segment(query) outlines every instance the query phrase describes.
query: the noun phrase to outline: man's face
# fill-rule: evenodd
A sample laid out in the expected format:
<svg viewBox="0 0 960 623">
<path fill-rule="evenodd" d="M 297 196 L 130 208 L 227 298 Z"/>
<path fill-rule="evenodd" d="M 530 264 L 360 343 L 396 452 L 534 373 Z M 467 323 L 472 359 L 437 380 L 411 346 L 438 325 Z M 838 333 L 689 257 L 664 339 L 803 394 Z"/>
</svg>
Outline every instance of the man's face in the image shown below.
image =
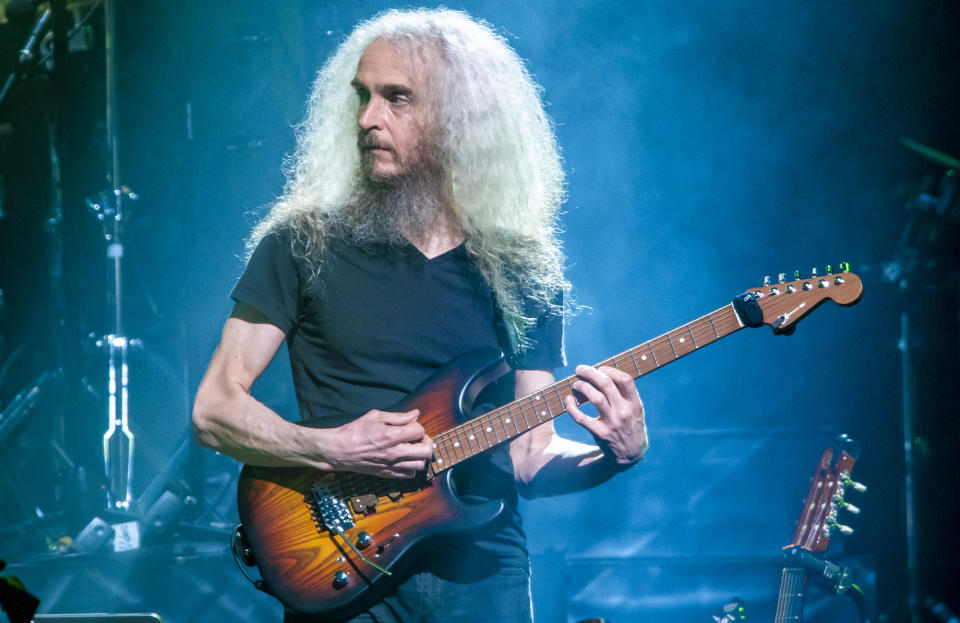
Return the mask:
<svg viewBox="0 0 960 623">
<path fill-rule="evenodd" d="M 358 118 L 358 143 L 365 174 L 374 182 L 386 182 L 417 169 L 431 152 L 433 143 L 427 118 L 430 99 L 427 91 L 426 70 L 422 61 L 403 48 L 385 39 L 376 39 L 366 50 L 360 59 L 352 84 L 359 97 Z"/>
</svg>

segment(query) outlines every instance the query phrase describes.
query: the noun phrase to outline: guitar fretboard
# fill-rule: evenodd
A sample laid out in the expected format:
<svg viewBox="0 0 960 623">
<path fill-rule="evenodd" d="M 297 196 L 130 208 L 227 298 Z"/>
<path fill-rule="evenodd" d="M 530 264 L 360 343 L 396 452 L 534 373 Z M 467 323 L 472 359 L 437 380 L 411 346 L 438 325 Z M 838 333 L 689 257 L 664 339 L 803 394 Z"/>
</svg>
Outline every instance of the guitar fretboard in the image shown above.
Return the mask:
<svg viewBox="0 0 960 623">
<path fill-rule="evenodd" d="M 785 567 L 782 572 L 781 583 L 774 623 L 797 623 L 801 622 L 805 593 L 806 575 L 802 568 Z"/>
<path fill-rule="evenodd" d="M 461 462 L 508 441 L 566 412 L 563 399 L 574 394 L 578 404 L 588 402 L 573 391 L 573 384 L 579 377 L 572 375 L 529 395 L 479 416 L 434 437 L 435 450 L 430 465 L 437 474 Z M 731 304 L 599 363 L 594 367 L 609 366 L 625 372 L 636 379 L 743 328 L 743 324 Z"/>
</svg>

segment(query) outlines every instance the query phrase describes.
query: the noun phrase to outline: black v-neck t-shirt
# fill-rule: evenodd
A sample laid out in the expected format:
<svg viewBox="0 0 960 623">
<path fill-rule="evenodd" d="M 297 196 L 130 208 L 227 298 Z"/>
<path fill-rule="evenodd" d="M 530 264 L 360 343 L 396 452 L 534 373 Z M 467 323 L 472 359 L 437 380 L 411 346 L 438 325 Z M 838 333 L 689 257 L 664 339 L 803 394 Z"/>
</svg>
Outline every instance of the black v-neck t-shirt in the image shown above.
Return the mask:
<svg viewBox="0 0 960 623">
<path fill-rule="evenodd" d="M 264 236 L 230 296 L 259 309 L 271 322 L 286 333 L 295 390 L 302 419 L 324 427 L 341 425 L 373 409 L 388 409 L 420 385 L 431 374 L 457 356 L 473 349 L 492 346 L 507 350 L 506 337 L 491 292 L 461 245 L 434 258 L 427 258 L 413 245 L 385 248 L 359 248 L 338 237 L 329 237 L 320 274 L 314 279 L 304 261 L 292 254 L 288 229 Z M 514 364 L 520 369 L 551 369 L 563 365 L 562 322 L 558 316 L 541 317 L 529 336 L 533 345 Z"/>
</svg>

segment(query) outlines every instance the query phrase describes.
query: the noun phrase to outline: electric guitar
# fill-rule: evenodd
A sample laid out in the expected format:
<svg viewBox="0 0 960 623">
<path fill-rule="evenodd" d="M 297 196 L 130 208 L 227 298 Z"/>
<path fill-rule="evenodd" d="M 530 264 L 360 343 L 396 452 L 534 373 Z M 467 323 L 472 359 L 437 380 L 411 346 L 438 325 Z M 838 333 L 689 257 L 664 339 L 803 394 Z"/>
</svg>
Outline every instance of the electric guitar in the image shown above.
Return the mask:
<svg viewBox="0 0 960 623">
<path fill-rule="evenodd" d="M 463 502 L 456 494 L 454 467 L 475 456 L 506 443 L 565 412 L 563 397 L 573 394 L 574 375 L 475 418 L 465 419 L 472 403 L 484 386 L 510 370 L 501 351 L 491 348 L 468 352 L 444 366 L 390 411 L 420 410 L 419 422 L 435 442 L 435 450 L 422 476 L 414 479 L 382 479 L 354 473 L 325 473 L 306 468 L 243 467 L 238 484 L 238 506 L 242 526 L 235 535 L 235 548 L 247 564 L 257 564 L 263 581 L 259 585 L 294 612 L 340 617 L 352 616 L 377 600 L 399 579 L 425 543 L 438 536 L 478 530 L 495 522 L 506 508 L 501 499 L 475 504 Z M 638 378 L 745 327 L 771 326 L 775 333 L 792 333 L 795 323 L 829 299 L 845 307 L 861 300 L 862 282 L 845 264 L 841 272 L 787 282 L 769 283 L 741 294 L 722 308 L 597 364 L 618 368 Z"/>
<path fill-rule="evenodd" d="M 808 575 L 813 572 L 840 591 L 846 579 L 846 570 L 812 555 L 825 552 L 834 533 L 851 534 L 853 530 L 837 521 L 839 510 L 846 510 L 855 514 L 860 510 L 844 499 L 847 487 L 861 492 L 866 490 L 865 486 L 850 479 L 850 475 L 859 452 L 859 446 L 846 435 L 841 435 L 834 446 L 826 449 L 821 456 L 792 539 L 790 544 L 784 547 L 787 563 L 783 568 L 774 623 L 799 623 L 802 619 L 802 613 Z"/>
</svg>

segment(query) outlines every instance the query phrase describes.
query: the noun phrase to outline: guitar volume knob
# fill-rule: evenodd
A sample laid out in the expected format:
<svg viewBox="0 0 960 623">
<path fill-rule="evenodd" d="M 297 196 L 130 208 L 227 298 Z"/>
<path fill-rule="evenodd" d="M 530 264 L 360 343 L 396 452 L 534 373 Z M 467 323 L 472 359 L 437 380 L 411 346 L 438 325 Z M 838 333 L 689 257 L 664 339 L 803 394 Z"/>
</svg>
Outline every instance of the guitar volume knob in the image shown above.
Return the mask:
<svg viewBox="0 0 960 623">
<path fill-rule="evenodd" d="M 369 546 L 373 543 L 373 538 L 371 534 L 365 531 L 360 532 L 357 538 L 356 545 L 358 549 L 363 549 Z"/>
<path fill-rule="evenodd" d="M 333 585 L 334 589 L 341 589 L 345 587 L 349 584 L 349 576 L 344 570 L 339 570 L 334 574 Z"/>
</svg>

